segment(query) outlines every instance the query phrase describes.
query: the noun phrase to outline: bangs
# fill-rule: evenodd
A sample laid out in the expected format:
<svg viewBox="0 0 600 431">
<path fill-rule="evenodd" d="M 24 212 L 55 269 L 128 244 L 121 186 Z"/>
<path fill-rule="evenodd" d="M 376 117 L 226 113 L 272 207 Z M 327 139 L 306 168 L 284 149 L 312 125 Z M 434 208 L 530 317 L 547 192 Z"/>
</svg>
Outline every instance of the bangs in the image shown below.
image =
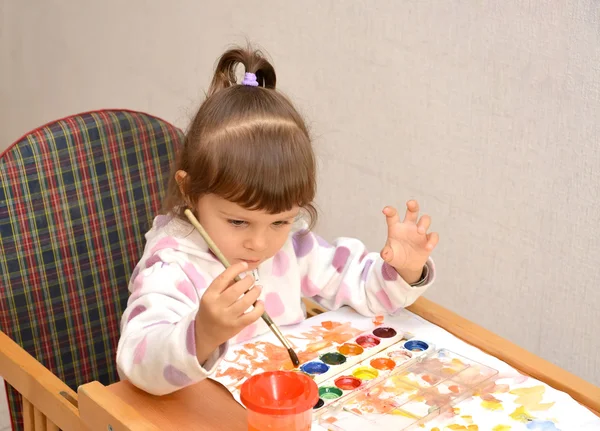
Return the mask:
<svg viewBox="0 0 600 431">
<path fill-rule="evenodd" d="M 303 208 L 311 205 L 316 193 L 315 174 L 315 162 L 308 136 L 292 122 L 283 120 L 268 121 L 257 119 L 247 120 L 234 126 L 227 127 L 212 135 L 205 143 L 208 151 L 203 151 L 207 158 L 203 175 L 206 182 L 206 192 L 214 194 L 237 204 L 249 210 L 261 210 L 271 214 L 275 214 L 290 210 L 295 206 Z"/>
</svg>

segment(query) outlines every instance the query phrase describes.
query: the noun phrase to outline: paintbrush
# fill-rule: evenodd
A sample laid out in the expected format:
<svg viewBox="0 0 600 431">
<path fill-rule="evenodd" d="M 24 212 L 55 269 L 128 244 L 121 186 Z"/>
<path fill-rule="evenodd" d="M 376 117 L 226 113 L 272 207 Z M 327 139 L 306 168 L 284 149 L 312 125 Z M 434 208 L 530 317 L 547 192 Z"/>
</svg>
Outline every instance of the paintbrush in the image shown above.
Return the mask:
<svg viewBox="0 0 600 431">
<path fill-rule="evenodd" d="M 186 209 L 184 212 L 191 224 L 196 228 L 212 251 L 226 268 L 230 266 L 229 262 L 221 252 L 197 219 L 193 214 L 190 209 Z M 290 343 L 285 337 L 266 311 L 261 316 L 263 320 L 283 345 L 286 348 L 288 352 L 294 367 L 298 367 L 300 363 L 297 355 Z M 241 281 L 240 277 L 236 276 L 234 281 Z"/>
</svg>

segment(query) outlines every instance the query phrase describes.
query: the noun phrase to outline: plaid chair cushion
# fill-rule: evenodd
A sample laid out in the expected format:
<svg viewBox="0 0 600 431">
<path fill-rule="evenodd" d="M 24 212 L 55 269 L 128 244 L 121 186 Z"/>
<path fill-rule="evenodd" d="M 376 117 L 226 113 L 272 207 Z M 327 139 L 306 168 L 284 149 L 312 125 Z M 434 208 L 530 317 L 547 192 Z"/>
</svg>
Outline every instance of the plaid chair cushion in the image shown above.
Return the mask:
<svg viewBox="0 0 600 431">
<path fill-rule="evenodd" d="M 75 390 L 81 384 L 94 380 L 109 384 L 117 380 L 115 360 L 120 318 L 128 297 L 127 286 L 130 275 L 142 253 L 144 236 L 158 210 L 166 188 L 170 166 L 182 135 L 177 128 L 157 118 L 138 112 L 106 110 L 77 115 L 48 124 L 25 135 L 0 156 L 0 329 Z M 14 429 L 22 429 L 20 418 L 20 399 L 11 387 L 8 392 Z"/>
</svg>

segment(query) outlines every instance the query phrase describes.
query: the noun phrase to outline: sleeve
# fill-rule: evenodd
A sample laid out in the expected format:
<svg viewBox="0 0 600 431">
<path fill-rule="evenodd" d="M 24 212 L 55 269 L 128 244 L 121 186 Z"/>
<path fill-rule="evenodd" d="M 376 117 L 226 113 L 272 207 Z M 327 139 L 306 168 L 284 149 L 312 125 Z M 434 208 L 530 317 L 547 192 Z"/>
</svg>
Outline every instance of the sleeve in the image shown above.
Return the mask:
<svg viewBox="0 0 600 431">
<path fill-rule="evenodd" d="M 293 235 L 293 245 L 300 269 L 302 294 L 307 297 L 311 297 L 322 306 L 331 310 L 347 305 L 366 316 L 382 314 L 392 314 L 398 310 L 412 304 L 435 280 L 435 267 L 431 257 L 426 263 L 423 274 L 425 279 L 416 286 L 412 286 L 403 280 L 394 268 L 384 261 L 377 252 L 368 253 L 365 246 L 361 241 L 351 238 L 339 238 L 330 244 L 317 235 L 306 230 L 300 230 Z"/>
<path fill-rule="evenodd" d="M 156 395 L 164 395 L 201 380 L 212 374 L 227 351 L 228 343 L 221 345 L 207 360 L 203 365 L 199 363 L 196 356 L 196 342 L 202 342 L 195 339 L 195 320 L 199 306 L 199 296 L 208 285 L 205 278 L 193 268 L 193 276 L 176 263 L 158 262 L 138 273 L 131 285 L 132 292 L 121 321 L 121 336 L 118 344 L 117 357 L 117 365 L 120 376 L 146 392 Z"/>
</svg>

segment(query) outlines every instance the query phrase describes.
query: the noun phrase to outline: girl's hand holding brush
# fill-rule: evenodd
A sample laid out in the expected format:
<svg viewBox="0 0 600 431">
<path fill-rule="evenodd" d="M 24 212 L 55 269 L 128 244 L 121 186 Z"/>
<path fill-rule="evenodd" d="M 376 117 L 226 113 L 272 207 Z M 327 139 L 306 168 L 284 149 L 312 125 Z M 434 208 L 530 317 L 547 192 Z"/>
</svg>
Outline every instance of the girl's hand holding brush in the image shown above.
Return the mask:
<svg viewBox="0 0 600 431">
<path fill-rule="evenodd" d="M 264 311 L 264 303 L 257 300 L 261 292 L 261 286 L 252 286 L 255 280 L 250 274 L 239 281 L 233 280 L 248 269 L 247 263 L 242 262 L 233 265 L 223 271 L 210 285 L 201 298 L 199 309 L 195 322 L 196 348 L 196 353 L 199 363 L 203 364 L 208 358 L 210 354 L 222 344 L 236 335 L 243 329 L 260 318 Z"/>
</svg>

